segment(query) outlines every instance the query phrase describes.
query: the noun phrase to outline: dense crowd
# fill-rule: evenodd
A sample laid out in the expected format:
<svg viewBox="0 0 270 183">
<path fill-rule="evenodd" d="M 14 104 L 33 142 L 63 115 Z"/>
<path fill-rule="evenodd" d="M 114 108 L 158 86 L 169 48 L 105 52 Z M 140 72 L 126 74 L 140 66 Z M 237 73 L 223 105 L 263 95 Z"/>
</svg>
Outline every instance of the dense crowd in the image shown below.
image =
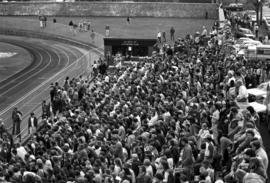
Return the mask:
<svg viewBox="0 0 270 183">
<path fill-rule="evenodd" d="M 268 158 L 263 146 L 261 137 L 257 128 L 260 123 L 260 117 L 252 107 L 242 110 L 237 107 L 237 102 L 248 100 L 247 87 L 259 85 L 262 77 L 261 67 L 252 66 L 242 57 L 236 57 L 225 44 L 232 38 L 230 26 L 219 31 L 215 25 L 209 33 L 191 35 L 177 40 L 174 46 L 167 45 L 161 48 L 157 46 L 152 58 L 130 65 L 112 69 L 96 66 L 96 77 L 93 82 L 83 77 L 66 79 L 63 85 L 56 83 L 51 86 L 51 101 L 53 108 L 53 115 L 45 101 L 43 108 L 44 127 L 33 135 L 27 144 L 14 143 L 10 135 L 1 130 L 0 171 L 0 182 L 18 182 L 33 183 L 37 182 L 52 183 L 70 182 L 87 183 L 189 183 L 193 182 L 208 183 L 236 182 L 241 183 L 264 183 L 267 179 Z M 97 72 L 100 67 L 103 74 Z M 208 40 L 205 35 L 211 35 Z"/>
</svg>

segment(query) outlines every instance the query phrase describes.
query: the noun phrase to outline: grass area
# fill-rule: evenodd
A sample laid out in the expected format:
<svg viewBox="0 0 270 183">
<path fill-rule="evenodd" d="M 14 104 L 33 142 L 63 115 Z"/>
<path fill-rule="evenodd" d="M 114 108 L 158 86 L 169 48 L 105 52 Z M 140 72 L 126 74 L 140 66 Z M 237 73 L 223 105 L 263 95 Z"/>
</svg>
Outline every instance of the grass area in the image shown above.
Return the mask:
<svg viewBox="0 0 270 183">
<path fill-rule="evenodd" d="M 128 24 L 125 17 L 64 17 L 55 17 L 58 24 L 63 24 L 67 26 L 71 20 L 76 24 L 83 20 L 86 20 L 91 22 L 92 27 L 94 31 L 102 35 L 105 35 L 105 26 L 108 25 L 110 26 L 111 32 L 110 31 L 112 37 L 137 38 L 156 38 L 157 31 L 166 31 L 168 38 L 169 36 L 169 31 L 172 26 L 176 29 L 175 35 L 177 37 L 182 37 L 188 34 L 193 34 L 198 31 L 201 32 L 202 30 L 202 26 L 206 26 L 210 30 L 215 20 L 211 19 L 198 19 L 176 18 L 153 18 L 145 17 L 131 18 L 131 24 Z M 38 17 L 4 17 L 11 20 L 15 18 L 16 19 L 25 19 L 38 20 Z M 48 17 L 48 23 L 52 22 L 54 17 Z M 17 23 L 23 23 L 23 20 Z M 88 34 L 89 38 L 90 40 L 90 34 Z M 38 25 L 38 21 L 36 24 Z"/>
<path fill-rule="evenodd" d="M 28 51 L 20 47 L 5 43 L 1 42 L 1 39 L 0 41 L 0 52 L 6 54 L 7 52 L 16 53 L 16 54 L 10 57 L 0 57 L 0 81 L 4 80 L 9 77 L 22 70 L 28 66 L 32 61 L 32 57 Z"/>
<path fill-rule="evenodd" d="M 191 19 L 169 18 L 131 18 L 131 23 L 129 24 L 127 23 L 126 18 L 120 17 L 122 18 L 114 17 L 95 17 L 91 18 L 84 18 L 89 21 L 90 21 L 93 26 L 94 31 L 98 32 L 105 35 L 105 25 L 109 25 L 111 29 L 111 37 L 129 37 L 134 38 L 132 37 L 139 38 L 137 37 L 144 38 L 156 38 L 157 31 L 165 31 L 169 37 L 169 31 L 172 26 L 174 27 L 176 31 L 175 35 L 182 37 L 189 33 L 193 34 L 197 31 L 202 31 L 202 26 L 204 25 L 210 28 L 213 24 L 214 20 L 198 19 Z M 71 19 L 75 24 L 84 19 L 83 18 L 66 18 L 58 17 L 56 22 L 62 23 L 67 25 Z M 53 18 L 49 18 L 49 22 L 50 20 Z"/>
</svg>

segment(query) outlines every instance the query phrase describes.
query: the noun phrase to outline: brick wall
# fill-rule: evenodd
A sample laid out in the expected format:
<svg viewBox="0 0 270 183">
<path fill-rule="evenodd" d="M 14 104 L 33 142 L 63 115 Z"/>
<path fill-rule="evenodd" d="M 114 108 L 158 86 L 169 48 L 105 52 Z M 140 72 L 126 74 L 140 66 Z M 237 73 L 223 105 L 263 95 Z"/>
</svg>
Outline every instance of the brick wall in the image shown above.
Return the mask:
<svg viewBox="0 0 270 183">
<path fill-rule="evenodd" d="M 12 3 L 0 3 L 0 15 L 4 15 L 27 16 L 43 14 L 49 16 L 124 16 L 151 17 L 168 17 L 191 18 L 204 18 L 207 11 L 208 13 L 208 18 L 218 19 L 218 9 L 216 4 L 206 3 L 159 3 L 145 3 L 141 2 L 139 3 L 105 2 L 87 2 L 65 3 L 51 3 L 17 2 Z"/>
</svg>

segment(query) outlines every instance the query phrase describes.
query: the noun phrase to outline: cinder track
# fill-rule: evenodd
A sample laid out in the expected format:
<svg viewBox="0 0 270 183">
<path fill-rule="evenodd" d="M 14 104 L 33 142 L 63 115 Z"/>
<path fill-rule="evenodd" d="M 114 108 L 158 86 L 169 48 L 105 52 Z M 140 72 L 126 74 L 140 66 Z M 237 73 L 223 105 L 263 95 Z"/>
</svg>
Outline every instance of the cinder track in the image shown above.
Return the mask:
<svg viewBox="0 0 270 183">
<path fill-rule="evenodd" d="M 49 92 L 48 88 L 44 88 L 43 91 L 38 90 L 29 97 L 25 98 L 23 103 L 18 106 L 11 106 L 15 103 L 30 92 L 39 85 L 63 69 L 67 67 L 84 54 L 74 47 L 65 44 L 59 43 L 53 41 L 49 41 L 33 39 L 29 39 L 20 37 L 6 37 L 0 36 L 0 42 L 3 42 L 15 45 L 23 48 L 27 50 L 33 57 L 33 62 L 27 67 L 19 72 L 0 82 L 0 116 L 4 121 L 6 127 L 10 130 L 12 126 L 11 114 L 14 107 L 18 107 L 23 114 L 23 120 L 21 126 L 21 130 L 27 126 L 27 119 L 30 113 L 36 109 L 40 105 L 42 100 L 47 98 L 49 96 Z"/>
</svg>

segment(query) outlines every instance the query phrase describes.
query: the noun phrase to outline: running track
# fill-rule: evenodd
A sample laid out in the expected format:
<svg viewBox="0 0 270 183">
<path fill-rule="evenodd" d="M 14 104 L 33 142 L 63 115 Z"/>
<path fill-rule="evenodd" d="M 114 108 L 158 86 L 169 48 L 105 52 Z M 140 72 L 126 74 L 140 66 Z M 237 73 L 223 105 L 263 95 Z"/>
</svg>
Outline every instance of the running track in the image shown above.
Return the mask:
<svg viewBox="0 0 270 183">
<path fill-rule="evenodd" d="M 4 121 L 5 125 L 10 131 L 12 126 L 11 114 L 14 107 L 18 107 L 23 114 L 23 120 L 21 126 L 21 131 L 27 127 L 27 120 L 31 112 L 34 111 L 41 106 L 41 101 L 48 98 L 49 92 L 48 85 L 44 85 L 45 87 L 39 89 L 34 92 L 33 91 L 36 87 L 43 83 L 61 70 L 69 66 L 73 63 L 79 58 L 83 55 L 84 50 L 75 48 L 75 47 L 60 43 L 52 41 L 25 38 L 21 37 L 0 36 L 0 42 L 4 42 L 18 46 L 23 48 L 29 51 L 33 58 L 33 62 L 26 68 L 12 76 L 1 82 L 0 83 L 0 116 Z M 65 80 L 62 77 L 61 80 Z M 31 94 L 29 97 L 29 93 Z M 22 102 L 15 102 L 20 101 Z"/>
</svg>

